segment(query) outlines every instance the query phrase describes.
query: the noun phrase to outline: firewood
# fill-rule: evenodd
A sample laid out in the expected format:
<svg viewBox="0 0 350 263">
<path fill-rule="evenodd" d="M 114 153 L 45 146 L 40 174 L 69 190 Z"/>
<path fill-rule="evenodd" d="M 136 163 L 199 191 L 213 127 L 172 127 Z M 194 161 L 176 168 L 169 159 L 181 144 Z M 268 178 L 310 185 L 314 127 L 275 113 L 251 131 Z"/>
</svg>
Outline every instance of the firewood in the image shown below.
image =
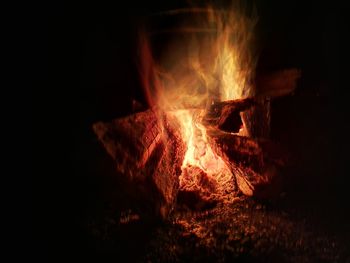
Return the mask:
<svg viewBox="0 0 350 263">
<path fill-rule="evenodd" d="M 297 81 L 301 76 L 301 71 L 298 69 L 284 69 L 286 70 L 281 70 L 269 73 L 266 73 L 257 75 L 255 83 L 256 91 L 256 96 L 271 97 L 276 97 L 283 96 L 287 95 L 291 93 L 295 90 L 297 85 Z"/>
<path fill-rule="evenodd" d="M 127 165 L 135 165 L 139 168 L 143 168 L 159 141 L 162 133 L 156 114 L 153 111 L 149 110 L 141 113 L 134 114 L 124 118 L 116 119 L 109 123 L 100 122 L 93 124 L 93 131 L 97 134 L 98 138 L 103 144 L 108 152 L 117 163 L 118 169 L 122 172 L 127 172 Z"/>
<path fill-rule="evenodd" d="M 210 144 L 215 151 L 217 155 L 222 156 L 227 156 L 227 162 L 232 161 L 241 166 L 248 166 L 252 169 L 258 172 L 261 170 L 264 165 L 264 161 L 262 149 L 257 141 L 251 138 L 243 136 L 235 135 L 230 133 L 224 132 L 218 130 L 208 129 L 207 133 Z"/>
<path fill-rule="evenodd" d="M 251 138 L 211 129 L 207 133 L 212 148 L 225 162 L 235 176 L 238 187 L 245 195 L 252 196 L 268 196 L 269 192 L 276 192 L 275 186 L 276 188 L 277 177 L 281 176 L 279 172 L 288 163 L 288 157 L 286 153 L 282 148 L 270 141 L 265 139 L 255 139 Z"/>
<path fill-rule="evenodd" d="M 256 97 L 250 98 L 217 102 L 213 103 L 206 112 L 202 121 L 204 126 L 218 129 L 223 131 L 237 133 L 245 124 L 247 135 L 254 138 L 268 138 L 270 131 L 270 99 L 267 97 Z"/>
<path fill-rule="evenodd" d="M 206 112 L 205 116 L 203 118 L 203 125 L 208 126 L 219 129 L 232 132 L 238 132 L 242 124 L 240 113 L 252 107 L 255 103 L 254 99 L 250 98 L 246 98 L 248 99 L 232 100 L 217 102 L 213 103 Z"/>
<path fill-rule="evenodd" d="M 254 105 L 245 111 L 240 114 L 246 128 L 247 134 L 249 137 L 256 138 L 269 138 L 270 132 L 270 124 L 271 120 L 270 107 L 270 101 L 271 101 L 269 97 L 256 97 L 254 100 Z"/>
<path fill-rule="evenodd" d="M 124 177 L 126 181 L 125 187 L 129 190 L 130 194 L 140 201 L 140 206 L 146 213 L 165 218 L 172 208 L 177 194 L 178 186 L 178 177 L 181 172 L 181 164 L 184 157 L 185 147 L 178 132 L 169 125 L 165 115 L 152 110 L 147 111 L 128 116 L 124 118 L 116 119 L 110 122 L 99 122 L 93 125 L 93 129 L 102 144 L 108 153 L 115 161 L 117 174 Z"/>
</svg>

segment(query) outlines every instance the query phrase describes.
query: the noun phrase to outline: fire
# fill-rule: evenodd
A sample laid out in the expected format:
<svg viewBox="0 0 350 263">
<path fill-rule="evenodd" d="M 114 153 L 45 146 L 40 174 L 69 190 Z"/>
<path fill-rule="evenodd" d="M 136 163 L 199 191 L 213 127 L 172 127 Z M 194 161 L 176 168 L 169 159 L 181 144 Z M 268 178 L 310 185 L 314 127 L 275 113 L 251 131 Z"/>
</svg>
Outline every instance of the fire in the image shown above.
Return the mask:
<svg viewBox="0 0 350 263">
<path fill-rule="evenodd" d="M 203 191 L 203 177 L 210 183 L 210 191 L 202 198 L 210 199 L 214 198 L 217 199 L 221 197 L 224 192 L 232 192 L 234 189 L 234 181 L 232 173 L 220 156 L 216 155 L 210 145 L 208 140 L 206 127 L 201 124 L 200 119 L 205 110 L 178 110 L 173 112 L 181 125 L 182 136 L 187 146 L 187 148 L 182 165 L 182 173 L 180 177 L 180 189 L 190 191 Z"/>
<path fill-rule="evenodd" d="M 210 144 L 207 134 L 207 128 L 201 122 L 203 115 L 208 107 L 213 103 L 228 100 L 245 98 L 253 95 L 253 90 L 250 85 L 254 70 L 255 62 L 251 53 L 251 46 L 253 39 L 253 30 L 256 20 L 249 18 L 236 10 L 218 10 L 211 8 L 193 9 L 192 20 L 206 30 L 204 35 L 194 31 L 182 46 L 177 44 L 168 48 L 173 52 L 168 52 L 162 59 L 164 66 L 162 68 L 153 61 L 148 43 L 144 37 L 142 44 L 143 63 L 149 63 L 141 66 L 141 74 L 150 104 L 174 116 L 180 125 L 182 138 L 188 147 L 182 165 L 182 174 L 180 178 L 180 189 L 201 191 L 200 182 L 203 178 L 199 175 L 204 174 L 212 186 L 210 197 L 221 197 L 234 190 L 234 180 L 231 172 L 221 157 L 214 152 Z M 172 12 L 188 12 L 192 10 L 178 10 Z M 240 133 L 245 134 L 244 127 Z"/>
<path fill-rule="evenodd" d="M 221 171 L 225 166 L 223 161 L 219 157 L 215 155 L 208 142 L 206 134 L 206 128 L 202 125 L 198 119 L 203 111 L 201 110 L 196 111 L 186 110 L 178 110 L 173 113 L 180 122 L 182 126 L 182 134 L 187 146 L 187 149 L 182 166 L 183 169 L 189 166 L 199 167 L 202 170 L 207 174 L 213 176 Z"/>
</svg>

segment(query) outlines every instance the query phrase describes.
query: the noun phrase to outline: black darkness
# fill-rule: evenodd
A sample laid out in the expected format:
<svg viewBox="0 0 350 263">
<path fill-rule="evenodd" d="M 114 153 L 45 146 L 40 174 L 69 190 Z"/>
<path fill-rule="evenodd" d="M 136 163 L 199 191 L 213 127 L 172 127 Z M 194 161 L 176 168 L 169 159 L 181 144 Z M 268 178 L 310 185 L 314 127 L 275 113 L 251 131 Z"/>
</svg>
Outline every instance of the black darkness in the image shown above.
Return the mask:
<svg viewBox="0 0 350 263">
<path fill-rule="evenodd" d="M 38 164 L 32 189 L 34 204 L 33 230 L 34 238 L 29 250 L 40 259 L 49 262 L 70 256 L 84 255 L 89 257 L 93 250 L 81 222 L 104 201 L 104 192 L 113 188 L 113 180 L 108 175 L 112 172 L 103 150 L 99 146 L 91 129 L 93 123 L 100 120 L 108 120 L 129 114 L 132 110 L 132 98 L 144 102 L 136 61 L 136 44 L 137 28 L 144 23 L 143 17 L 157 11 L 173 9 L 186 6 L 184 1 L 152 1 L 137 2 L 132 1 L 96 2 L 57 1 L 39 6 L 32 18 L 33 26 L 30 33 L 34 44 L 30 56 L 35 61 L 34 88 L 34 109 L 41 128 L 35 131 L 34 154 Z M 326 3 L 318 1 L 256 1 L 259 20 L 257 29 L 261 52 L 258 67 L 258 72 L 298 66 L 302 71 L 302 78 L 294 95 L 276 100 L 273 105 L 272 122 L 272 136 L 295 152 L 301 159 L 295 178 L 296 183 L 286 188 L 293 197 L 295 206 L 312 207 L 320 220 L 348 231 L 349 207 L 347 195 L 348 182 L 346 166 L 347 130 L 344 93 L 339 80 L 339 30 L 338 7 L 333 0 Z"/>
</svg>

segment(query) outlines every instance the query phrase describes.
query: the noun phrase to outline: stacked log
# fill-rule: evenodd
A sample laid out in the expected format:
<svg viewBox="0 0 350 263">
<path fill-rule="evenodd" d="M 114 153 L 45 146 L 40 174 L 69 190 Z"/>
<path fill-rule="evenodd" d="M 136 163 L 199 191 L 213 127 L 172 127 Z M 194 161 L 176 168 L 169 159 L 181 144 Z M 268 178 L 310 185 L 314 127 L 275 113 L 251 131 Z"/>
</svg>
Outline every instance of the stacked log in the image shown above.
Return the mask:
<svg viewBox="0 0 350 263">
<path fill-rule="evenodd" d="M 207 136 L 212 148 L 226 163 L 233 174 L 239 189 L 247 196 L 267 196 L 273 192 L 274 182 L 281 177 L 281 172 L 286 165 L 288 158 L 285 151 L 268 139 L 270 131 L 270 99 L 292 93 L 296 87 L 296 82 L 300 75 L 300 71 L 293 69 L 262 75 L 256 79 L 256 95 L 252 98 L 220 102 L 216 102 L 210 106 L 202 120 L 202 124 L 207 128 Z M 182 172 L 181 168 L 186 148 L 180 134 L 180 125 L 176 124 L 176 119 L 170 119 L 172 115 L 152 109 L 108 122 L 99 122 L 93 125 L 93 129 L 99 140 L 113 159 L 116 165 L 117 173 L 127 180 L 125 187 L 140 203 L 145 212 L 161 218 L 166 218 L 173 207 L 179 190 L 179 177 Z M 201 173 L 196 173 L 208 188 L 209 194 L 216 191 Z M 244 125 L 246 132 L 244 137 L 237 134 L 240 128 Z"/>
<path fill-rule="evenodd" d="M 294 92 L 297 86 L 297 80 L 300 78 L 301 74 L 300 70 L 296 69 L 286 69 L 257 75 L 255 83 L 254 105 L 246 111 L 242 112 L 242 117 L 247 129 L 249 137 L 258 138 L 269 138 L 271 117 L 270 111 L 271 107 L 271 100 L 275 98 L 288 95 Z"/>
<path fill-rule="evenodd" d="M 207 132 L 208 139 L 211 146 L 215 153 L 223 159 L 228 166 L 235 177 L 237 185 L 243 194 L 249 196 L 268 197 L 276 193 L 278 189 L 281 177 L 281 172 L 288 163 L 289 158 L 285 150 L 280 146 L 268 139 L 264 138 L 256 138 L 243 136 L 230 132 L 219 130 L 215 125 L 208 127 Z M 225 102 L 232 104 L 231 108 L 235 108 L 236 101 Z M 242 105 L 243 101 L 241 99 L 237 104 Z M 257 120 L 262 121 L 262 120 L 257 117 Z M 252 134 L 252 129 L 248 131 Z M 255 111 L 249 111 L 250 114 Z"/>
<path fill-rule="evenodd" d="M 268 73 L 261 74 L 257 76 L 255 86 L 255 96 L 252 98 L 214 103 L 209 109 L 203 119 L 203 123 L 208 127 L 208 137 L 211 145 L 216 153 L 223 158 L 235 176 L 238 187 L 245 195 L 267 197 L 277 192 L 284 167 L 288 165 L 288 161 L 290 158 L 285 150 L 275 143 L 269 140 L 271 116 L 270 112 L 271 106 L 271 99 L 278 97 L 287 95 L 294 92 L 301 74 L 300 70 L 296 69 L 287 69 Z M 238 135 L 239 127 L 244 125 L 246 138 Z"/>
</svg>

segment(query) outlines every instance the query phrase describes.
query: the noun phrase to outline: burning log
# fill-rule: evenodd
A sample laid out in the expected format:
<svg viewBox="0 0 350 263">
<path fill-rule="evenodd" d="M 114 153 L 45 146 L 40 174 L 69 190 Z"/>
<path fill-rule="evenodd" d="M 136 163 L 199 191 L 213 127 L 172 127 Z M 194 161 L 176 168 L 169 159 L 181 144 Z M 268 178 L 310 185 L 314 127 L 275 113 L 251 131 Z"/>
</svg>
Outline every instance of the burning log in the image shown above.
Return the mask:
<svg viewBox="0 0 350 263">
<path fill-rule="evenodd" d="M 295 89 L 297 85 L 297 81 L 301 75 L 300 70 L 296 69 L 287 69 L 265 74 L 260 74 L 256 79 L 255 87 L 256 93 L 254 98 L 241 99 L 237 100 L 231 100 L 213 103 L 207 111 L 205 116 L 203 119 L 204 125 L 208 125 L 224 131 L 238 133 L 244 122 L 245 127 L 249 137 L 258 138 L 269 138 L 271 117 L 270 114 L 270 107 L 271 99 L 277 97 L 286 95 L 292 93 Z"/>
<path fill-rule="evenodd" d="M 256 138 L 268 138 L 270 133 L 270 124 L 271 120 L 270 109 L 270 97 L 258 97 L 254 99 L 255 103 L 252 107 L 241 113 L 241 116 L 246 128 L 249 137 Z"/>
<path fill-rule="evenodd" d="M 187 145 L 182 133 L 183 131 L 176 112 L 166 113 L 153 110 L 148 110 L 106 123 L 100 122 L 94 124 L 93 128 L 99 139 L 115 162 L 117 172 L 127 179 L 126 188 L 130 190 L 131 195 L 141 201 L 140 205 L 153 215 L 165 218 L 173 208 L 179 189 L 179 177 L 186 181 L 186 191 L 197 194 L 203 201 L 210 202 L 216 196 L 222 196 L 222 192 L 232 193 L 236 190 L 235 182 L 244 194 L 250 196 L 260 196 L 270 191 L 279 170 L 285 165 L 284 152 L 267 140 L 269 129 L 269 117 L 270 99 L 259 97 L 213 103 L 208 110 L 198 109 L 197 112 L 205 112 L 201 120 L 202 130 L 198 126 L 191 146 Z M 194 147 L 194 157 L 198 165 L 182 167 L 184 160 L 186 148 Z M 243 124 L 243 121 L 249 137 L 238 136 L 237 133 Z M 207 168 L 212 171 L 214 167 L 222 167 L 219 174 L 210 175 L 205 172 Z M 227 171 L 231 176 L 219 175 L 227 170 L 220 163 L 220 159 L 228 166 Z M 188 185 L 193 181 L 194 189 Z M 210 146 L 213 150 L 214 154 L 210 154 Z"/>
<path fill-rule="evenodd" d="M 184 154 L 184 146 L 178 133 L 169 126 L 165 115 L 161 116 L 152 110 L 148 110 L 120 119 L 116 119 L 108 123 L 100 122 L 93 124 L 93 129 L 99 140 L 116 163 L 116 169 L 119 174 L 126 178 L 126 187 L 130 190 L 130 194 L 139 200 L 143 200 L 143 204 L 139 204 L 145 208 L 148 207 L 146 213 L 152 213 L 153 215 L 165 218 L 172 208 L 177 194 L 178 184 L 178 176 L 182 173 L 180 169 Z"/>
<path fill-rule="evenodd" d="M 285 152 L 275 144 L 268 140 L 258 140 L 251 138 L 236 135 L 216 130 L 208 130 L 208 137 L 213 149 L 225 162 L 230 168 L 236 179 L 236 182 L 239 188 L 245 195 L 265 197 L 276 192 L 277 183 L 279 182 L 278 173 L 284 165 L 286 165 L 288 159 Z"/>
<path fill-rule="evenodd" d="M 246 99 L 225 101 L 221 102 L 216 102 L 211 105 L 207 111 L 203 119 L 203 124 L 206 126 L 210 126 L 222 130 L 232 132 L 238 132 L 242 125 L 242 121 L 240 116 L 240 112 L 247 110 L 255 104 L 254 100 L 250 98 Z"/>
<path fill-rule="evenodd" d="M 270 126 L 270 99 L 263 97 L 257 97 L 253 98 L 250 98 L 226 101 L 213 103 L 206 113 L 203 119 L 203 124 L 223 131 L 237 133 L 242 127 L 244 122 L 247 135 L 256 138 L 266 138 L 269 136 Z"/>
<path fill-rule="evenodd" d="M 293 92 L 296 88 L 298 79 L 300 78 L 301 74 L 300 70 L 296 69 L 284 69 L 286 70 L 281 70 L 270 73 L 261 74 L 257 76 L 255 86 L 256 93 L 254 98 L 255 104 L 246 111 L 242 112 L 242 118 L 247 130 L 249 136 L 255 138 L 268 138 L 270 133 L 270 121 L 271 123 L 270 109 L 271 99 L 278 97 L 287 95 Z"/>
</svg>

